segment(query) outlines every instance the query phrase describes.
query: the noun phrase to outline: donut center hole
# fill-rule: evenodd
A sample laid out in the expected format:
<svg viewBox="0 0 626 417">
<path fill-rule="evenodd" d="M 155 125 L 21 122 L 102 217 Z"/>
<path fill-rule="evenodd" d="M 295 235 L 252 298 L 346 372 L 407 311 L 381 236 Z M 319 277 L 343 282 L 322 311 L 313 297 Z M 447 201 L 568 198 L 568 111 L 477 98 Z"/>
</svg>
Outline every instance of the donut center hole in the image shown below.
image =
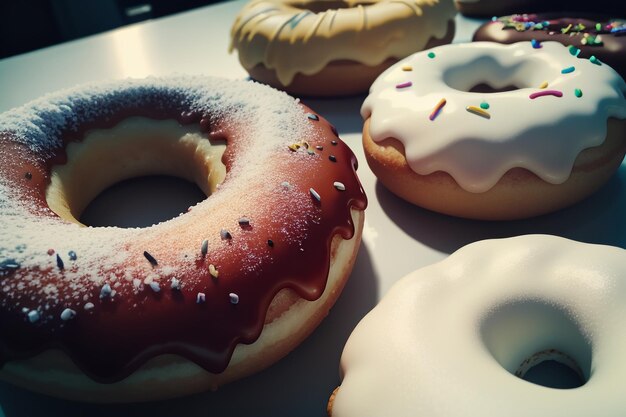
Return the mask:
<svg viewBox="0 0 626 417">
<path fill-rule="evenodd" d="M 198 125 L 182 125 L 174 120 L 154 120 L 141 117 L 131 117 L 108 129 L 100 129 L 88 131 L 81 142 L 70 142 L 66 148 L 67 160 L 65 164 L 53 166 L 51 172 L 51 180 L 46 192 L 46 199 L 50 208 L 63 219 L 79 224 L 93 226 L 145 227 L 177 216 L 214 193 L 225 178 L 226 168 L 221 160 L 226 147 L 225 141 L 209 139 Z"/>
<path fill-rule="evenodd" d="M 501 306 L 488 314 L 481 324 L 481 333 L 483 342 L 496 361 L 511 374 L 526 381 L 547 387 L 564 389 L 580 387 L 589 380 L 591 368 L 592 347 L 587 338 L 583 335 L 577 322 L 563 309 L 557 306 L 539 301 L 528 300 L 509 303 Z"/>
<path fill-rule="evenodd" d="M 525 88 L 534 87 L 538 88 L 542 81 L 531 79 L 537 71 L 529 72 L 527 67 L 532 64 L 526 63 L 520 65 L 508 66 L 502 64 L 492 57 L 481 57 L 461 66 L 453 66 L 445 70 L 443 74 L 443 80 L 450 87 L 459 91 L 486 94 L 498 93 L 518 90 Z"/>
<path fill-rule="evenodd" d="M 301 2 L 295 1 L 291 3 L 292 6 L 303 10 L 307 10 L 314 13 L 319 13 L 324 12 L 330 10 L 335 10 L 353 8 L 357 7 L 359 5 L 366 6 L 370 5 L 374 3 L 373 1 L 341 1 L 329 0 L 331 1 L 317 0 L 319 1 L 305 2 Z"/>
</svg>

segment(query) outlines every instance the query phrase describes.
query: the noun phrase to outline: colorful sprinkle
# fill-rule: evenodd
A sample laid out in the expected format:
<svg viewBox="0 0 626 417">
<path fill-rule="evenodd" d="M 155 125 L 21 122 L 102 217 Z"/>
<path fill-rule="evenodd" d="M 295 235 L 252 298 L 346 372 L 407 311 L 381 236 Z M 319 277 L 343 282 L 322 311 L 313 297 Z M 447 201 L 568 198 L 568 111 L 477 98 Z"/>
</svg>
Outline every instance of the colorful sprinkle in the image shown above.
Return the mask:
<svg viewBox="0 0 626 417">
<path fill-rule="evenodd" d="M 201 252 L 202 256 L 205 256 L 208 252 L 208 241 L 209 240 L 205 239 L 202 241 L 201 248 Z"/>
<path fill-rule="evenodd" d="M 536 92 L 529 95 L 529 99 L 533 99 L 544 96 L 549 96 L 562 97 L 563 93 L 561 91 L 555 90 L 543 90 L 545 91 Z"/>
<path fill-rule="evenodd" d="M 158 264 L 156 259 L 149 253 L 146 251 L 144 251 L 143 254 L 145 258 L 149 261 L 151 265 L 155 266 Z"/>
<path fill-rule="evenodd" d="M 317 191 L 312 188 L 309 189 L 311 195 L 317 202 L 321 202 L 321 197 Z"/>
<path fill-rule="evenodd" d="M 566 28 L 562 28 L 561 31 L 564 35 L 565 34 L 572 28 L 572 24 L 569 24 Z"/>
<path fill-rule="evenodd" d="M 337 160 L 335 156 L 333 155 L 329 155 L 329 160 L 333 162 L 337 162 Z"/>
<path fill-rule="evenodd" d="M 62 270 L 64 269 L 64 263 L 58 253 L 56 256 L 56 263 L 58 268 Z"/>
<path fill-rule="evenodd" d="M 402 70 L 405 71 L 411 71 L 413 70 L 412 66 L 408 65 L 404 65 L 403 67 L 402 65 Z"/>
<path fill-rule="evenodd" d="M 2 276 L 10 273 L 20 268 L 20 264 L 13 259 L 7 259 L 1 262 L 0 263 L 0 276 Z"/>
<path fill-rule="evenodd" d="M 48 249 L 47 252 L 48 255 L 50 256 L 54 255 L 55 251 L 54 249 Z"/>
<path fill-rule="evenodd" d="M 577 89 L 574 90 L 574 93 L 577 98 L 578 98 L 582 97 L 583 93 L 582 94 L 582 90 L 577 88 Z"/>
<path fill-rule="evenodd" d="M 496 22 L 498 20 L 497 16 L 492 16 L 491 20 L 492 22 Z"/>
<path fill-rule="evenodd" d="M 61 320 L 66 321 L 67 321 L 74 318 L 77 314 L 76 311 L 73 310 L 69 308 L 67 308 L 63 310 L 60 316 Z"/>
<path fill-rule="evenodd" d="M 481 102 L 480 107 L 481 108 L 485 110 L 489 109 L 490 107 L 490 105 L 486 102 Z"/>
<path fill-rule="evenodd" d="M 341 191 L 345 191 L 345 189 L 346 189 L 344 184 L 340 182 L 337 181 L 333 183 L 333 185 L 337 190 Z"/>
<path fill-rule="evenodd" d="M 213 264 L 209 264 L 208 269 L 209 272 L 212 277 L 216 279 L 219 277 L 219 272 Z"/>
<path fill-rule="evenodd" d="M 110 284 L 106 283 L 102 286 L 100 293 L 100 297 L 101 299 L 109 297 L 111 295 L 112 291 Z"/>
<path fill-rule="evenodd" d="M 603 26 L 599 23 L 596 23 L 595 27 L 597 31 L 601 31 L 602 27 Z"/>
<path fill-rule="evenodd" d="M 401 83 L 396 85 L 397 90 L 398 89 L 401 89 L 413 86 L 411 81 L 406 81 L 408 82 Z"/>
<path fill-rule="evenodd" d="M 323 150 L 323 146 L 319 145 L 317 145 L 316 148 L 317 150 L 321 151 Z"/>
<path fill-rule="evenodd" d="M 205 293 L 199 292 L 197 294 L 196 302 L 197 304 L 201 304 L 205 302 L 206 301 L 206 297 Z"/>
<path fill-rule="evenodd" d="M 535 39 L 532 39 L 531 42 L 531 44 L 534 49 L 538 49 L 542 47 L 541 43 Z"/>
<path fill-rule="evenodd" d="M 71 250 L 68 252 L 68 256 L 71 261 L 76 261 L 77 259 L 77 255 L 75 251 Z"/>
<path fill-rule="evenodd" d="M 232 235 L 231 234 L 228 230 L 224 229 L 221 229 L 220 234 L 220 236 L 222 240 L 228 240 L 232 239 Z"/>
<path fill-rule="evenodd" d="M 170 287 L 172 290 L 180 290 L 181 288 L 180 280 L 175 277 L 171 278 Z"/>
<path fill-rule="evenodd" d="M 434 52 L 430 52 L 427 54 L 428 58 L 429 58 L 433 59 L 436 56 Z"/>
<path fill-rule="evenodd" d="M 150 288 L 156 293 L 160 292 L 160 285 L 159 283 L 155 281 L 151 281 L 149 284 Z"/>
<path fill-rule="evenodd" d="M 549 82 L 545 81 L 544 82 L 543 81 L 539 87 L 540 89 L 544 89 L 548 87 L 548 83 Z"/>
<path fill-rule="evenodd" d="M 92 302 L 88 302 L 83 305 L 84 310 L 88 311 L 96 307 L 95 306 Z"/>
<path fill-rule="evenodd" d="M 430 121 L 434 121 L 446 103 L 446 99 L 444 98 L 442 98 L 437 104 L 429 116 Z"/>
<path fill-rule="evenodd" d="M 601 63 L 596 57 L 592 55 L 589 59 L 589 61 L 593 63 L 593 64 L 600 65 L 601 65 Z"/>
<path fill-rule="evenodd" d="M 245 227 L 250 226 L 250 219 L 246 217 L 242 217 L 238 219 L 238 222 L 241 227 Z"/>
<path fill-rule="evenodd" d="M 307 114 L 308 119 L 316 121 L 319 121 L 319 117 L 316 114 L 310 113 Z"/>
<path fill-rule="evenodd" d="M 581 50 L 578 48 L 572 45 L 570 45 L 568 49 L 569 49 L 570 54 L 576 57 L 580 54 Z"/>
<path fill-rule="evenodd" d="M 562 75 L 563 74 L 566 74 L 571 73 L 575 71 L 575 67 L 574 66 L 570 66 L 570 67 L 565 68 L 561 70 Z"/>
<path fill-rule="evenodd" d="M 473 106 L 467 106 L 465 111 L 478 115 L 487 119 L 490 119 L 490 114 L 484 110 L 479 107 Z"/>
<path fill-rule="evenodd" d="M 288 145 L 288 149 L 292 151 L 292 152 L 296 152 L 301 146 L 299 143 L 296 143 Z"/>
<path fill-rule="evenodd" d="M 30 323 L 34 323 L 38 321 L 40 319 L 40 315 L 38 311 L 34 310 L 30 310 L 27 315 L 30 322 Z"/>
<path fill-rule="evenodd" d="M 231 304 L 235 305 L 239 303 L 239 296 L 235 293 L 229 293 L 229 299 Z"/>
<path fill-rule="evenodd" d="M 31 180 L 32 178 L 32 174 L 31 172 L 27 172 L 25 173 L 25 177 L 27 180 Z"/>
<path fill-rule="evenodd" d="M 270 247 L 274 247 L 274 243 L 272 239 L 268 239 L 267 242 L 268 246 Z"/>
</svg>

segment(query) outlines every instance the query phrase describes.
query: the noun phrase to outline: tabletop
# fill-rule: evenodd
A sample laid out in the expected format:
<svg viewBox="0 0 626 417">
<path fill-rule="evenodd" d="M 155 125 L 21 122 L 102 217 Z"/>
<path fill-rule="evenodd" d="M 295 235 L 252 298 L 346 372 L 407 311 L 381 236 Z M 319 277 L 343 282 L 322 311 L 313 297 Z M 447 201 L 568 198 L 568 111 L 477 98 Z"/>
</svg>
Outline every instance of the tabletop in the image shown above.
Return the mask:
<svg viewBox="0 0 626 417">
<path fill-rule="evenodd" d="M 344 344 L 355 325 L 385 294 L 394 282 L 413 270 L 440 260 L 466 244 L 479 240 L 533 233 L 554 234 L 581 241 L 626 247 L 626 195 L 624 191 L 626 164 L 622 164 L 617 174 L 596 194 L 573 207 L 551 214 L 531 219 L 505 222 L 472 221 L 438 214 L 408 204 L 387 191 L 377 180 L 366 164 L 361 144 L 362 119 L 359 112 L 364 96 L 343 99 L 303 100 L 337 127 L 341 137 L 353 150 L 361 162 L 358 174 L 369 199 L 362 244 L 350 279 L 335 307 L 314 333 L 288 356 L 265 371 L 217 390 L 173 400 L 141 404 L 107 405 L 85 404 L 54 399 L 0 383 L 0 417 L 35 416 L 104 416 L 113 415 L 136 416 L 282 416 L 323 417 L 328 397 L 339 382 L 338 363 Z M 177 74 L 204 74 L 234 78 L 245 78 L 247 74 L 240 65 L 235 54 L 228 54 L 230 24 L 245 1 L 238 0 L 204 7 L 173 16 L 136 24 L 101 34 L 9 58 L 0 61 L 0 112 L 18 106 L 49 92 L 83 83 L 130 77 L 163 76 Z M 481 22 L 458 15 L 455 42 L 466 42 Z"/>
</svg>

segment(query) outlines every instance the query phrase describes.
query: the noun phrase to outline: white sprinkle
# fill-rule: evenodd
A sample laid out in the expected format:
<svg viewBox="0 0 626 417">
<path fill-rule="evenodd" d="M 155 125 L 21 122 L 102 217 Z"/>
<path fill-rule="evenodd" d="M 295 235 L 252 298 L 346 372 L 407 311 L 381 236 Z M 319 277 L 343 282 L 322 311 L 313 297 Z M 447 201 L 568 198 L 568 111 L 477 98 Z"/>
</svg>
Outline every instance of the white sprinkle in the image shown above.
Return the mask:
<svg viewBox="0 0 626 417">
<path fill-rule="evenodd" d="M 346 189 L 344 184 L 340 182 L 337 181 L 333 183 L 333 184 L 336 189 L 340 191 L 345 191 L 345 189 Z"/>
<path fill-rule="evenodd" d="M 199 292 L 197 295 L 196 303 L 199 304 L 204 303 L 206 301 L 206 297 L 205 293 Z"/>
<path fill-rule="evenodd" d="M 67 309 L 64 309 L 60 316 L 60 317 L 63 321 L 67 321 L 75 317 L 77 313 L 73 310 L 69 308 L 65 308 Z"/>
<path fill-rule="evenodd" d="M 100 293 L 100 299 L 105 298 L 110 296 L 112 292 L 110 285 L 107 283 L 103 285 L 103 286 Z"/>
<path fill-rule="evenodd" d="M 317 202 L 321 202 L 321 197 L 317 191 L 312 188 L 309 189 L 311 195 Z"/>
<path fill-rule="evenodd" d="M 94 308 L 96 306 L 93 303 L 89 302 L 88 302 L 83 306 L 84 310 L 90 310 Z"/>
<path fill-rule="evenodd" d="M 171 289 L 176 290 L 180 290 L 181 288 L 180 280 L 174 277 L 171 280 Z"/>
<path fill-rule="evenodd" d="M 239 296 L 235 293 L 230 293 L 229 296 L 231 304 L 235 305 L 239 303 Z"/>
<path fill-rule="evenodd" d="M 40 319 L 40 315 L 38 311 L 36 310 L 32 310 L 28 312 L 28 318 L 31 323 L 35 323 L 36 322 Z"/>
<path fill-rule="evenodd" d="M 153 281 L 149 284 L 152 290 L 157 293 L 160 292 L 160 284 L 158 282 L 154 281 Z"/>
</svg>

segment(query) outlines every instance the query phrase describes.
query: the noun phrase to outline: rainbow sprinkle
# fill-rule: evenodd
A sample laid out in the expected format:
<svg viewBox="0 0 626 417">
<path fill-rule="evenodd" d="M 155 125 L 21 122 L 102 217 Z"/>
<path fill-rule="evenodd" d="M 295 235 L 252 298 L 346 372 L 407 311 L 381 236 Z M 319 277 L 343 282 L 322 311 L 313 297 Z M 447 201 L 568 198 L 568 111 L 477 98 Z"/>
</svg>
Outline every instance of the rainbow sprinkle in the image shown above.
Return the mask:
<svg viewBox="0 0 626 417">
<path fill-rule="evenodd" d="M 437 104 L 429 116 L 430 121 L 434 121 L 435 119 L 439 114 L 446 103 L 446 99 L 444 98 L 442 98 Z"/>
<path fill-rule="evenodd" d="M 545 82 L 542 82 L 540 86 L 539 87 L 539 88 L 544 89 L 548 86 L 548 82 L 547 81 L 543 81 Z"/>
<path fill-rule="evenodd" d="M 545 91 L 541 91 L 530 94 L 528 98 L 533 99 L 544 96 L 549 96 L 562 97 L 563 95 L 564 94 L 560 91 L 556 90 L 543 90 Z"/>
<path fill-rule="evenodd" d="M 479 107 L 475 106 L 467 106 L 465 110 L 469 112 L 487 119 L 490 119 L 491 115 L 487 112 Z"/>
<path fill-rule="evenodd" d="M 582 90 L 577 88 L 577 89 L 574 90 L 574 93 L 577 98 L 578 98 L 582 97 L 583 93 L 582 94 Z"/>
<path fill-rule="evenodd" d="M 434 57 L 436 56 L 434 52 L 429 52 L 427 55 L 428 57 L 432 59 L 432 58 L 436 58 Z"/>
<path fill-rule="evenodd" d="M 576 57 L 580 54 L 581 50 L 578 48 L 570 44 L 569 49 L 570 54 Z"/>
<path fill-rule="evenodd" d="M 593 64 L 600 65 L 601 65 L 601 63 L 596 57 L 592 55 L 589 59 L 589 61 L 593 63 Z"/>
<path fill-rule="evenodd" d="M 566 74 L 571 73 L 575 71 L 575 67 L 574 66 L 570 66 L 570 67 L 565 68 L 561 70 L 562 75 L 563 74 Z"/>
<path fill-rule="evenodd" d="M 486 102 L 483 101 L 482 103 L 481 101 L 480 108 L 486 110 L 490 108 L 490 105 Z"/>
<path fill-rule="evenodd" d="M 531 42 L 531 44 L 534 49 L 538 49 L 542 47 L 540 42 L 535 39 L 532 39 Z"/>
<path fill-rule="evenodd" d="M 408 65 L 404 65 L 402 68 L 403 71 L 411 71 L 413 70 L 412 66 Z"/>
<path fill-rule="evenodd" d="M 396 85 L 397 90 L 398 89 L 401 89 L 413 86 L 411 81 L 406 81 L 408 82 L 401 83 Z"/>
</svg>

